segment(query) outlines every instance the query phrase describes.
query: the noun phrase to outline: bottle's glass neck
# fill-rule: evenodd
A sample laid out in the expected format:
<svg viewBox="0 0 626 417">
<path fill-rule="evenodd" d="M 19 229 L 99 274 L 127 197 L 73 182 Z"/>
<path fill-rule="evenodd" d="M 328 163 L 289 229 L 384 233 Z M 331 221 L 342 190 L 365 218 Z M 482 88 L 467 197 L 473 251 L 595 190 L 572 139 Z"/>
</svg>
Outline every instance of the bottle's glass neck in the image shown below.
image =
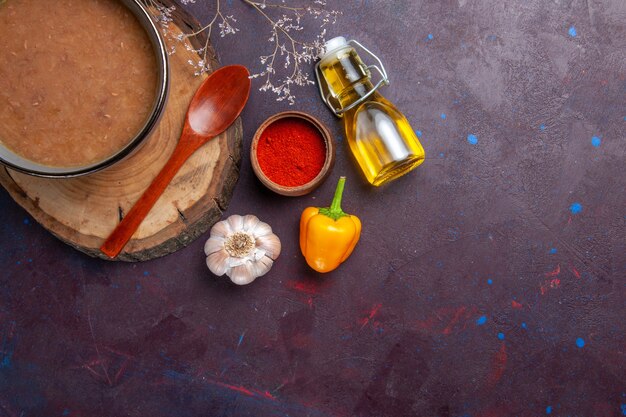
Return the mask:
<svg viewBox="0 0 626 417">
<path fill-rule="evenodd" d="M 371 93 L 374 88 L 371 81 L 371 76 L 367 67 L 363 62 L 354 48 L 350 47 L 345 47 L 333 52 L 322 59 L 319 65 L 321 76 L 325 83 L 321 88 L 323 93 L 329 93 L 332 107 L 339 107 L 344 109 Z"/>
<path fill-rule="evenodd" d="M 339 102 L 342 108 L 345 108 L 365 96 L 369 93 L 375 88 L 369 79 L 358 83 L 353 84 L 347 88 L 344 89 L 338 97 Z"/>
</svg>

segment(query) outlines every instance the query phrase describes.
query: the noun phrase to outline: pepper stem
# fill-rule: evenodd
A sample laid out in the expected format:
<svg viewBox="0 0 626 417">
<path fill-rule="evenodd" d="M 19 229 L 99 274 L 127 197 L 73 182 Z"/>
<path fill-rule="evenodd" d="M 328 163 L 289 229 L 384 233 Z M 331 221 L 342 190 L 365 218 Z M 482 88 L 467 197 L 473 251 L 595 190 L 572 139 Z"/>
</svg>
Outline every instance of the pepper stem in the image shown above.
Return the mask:
<svg viewBox="0 0 626 417">
<path fill-rule="evenodd" d="M 332 202 L 330 207 L 320 209 L 319 213 L 331 218 L 336 221 L 340 218 L 348 215 L 341 209 L 342 195 L 344 190 L 346 178 L 345 176 L 341 176 L 339 179 Z"/>
</svg>

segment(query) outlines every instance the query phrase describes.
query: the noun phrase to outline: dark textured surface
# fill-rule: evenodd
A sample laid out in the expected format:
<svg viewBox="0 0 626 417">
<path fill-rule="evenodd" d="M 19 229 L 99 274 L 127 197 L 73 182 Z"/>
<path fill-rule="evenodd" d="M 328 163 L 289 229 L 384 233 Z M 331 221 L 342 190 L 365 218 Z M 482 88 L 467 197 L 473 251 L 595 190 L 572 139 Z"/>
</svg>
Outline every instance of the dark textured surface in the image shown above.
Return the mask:
<svg viewBox="0 0 626 417">
<path fill-rule="evenodd" d="M 384 59 L 393 83 L 383 93 L 404 111 L 421 135 L 428 159 L 417 171 L 379 190 L 367 186 L 348 155 L 339 124 L 320 103 L 314 86 L 300 91 L 297 106 L 276 103 L 271 95 L 255 91 L 243 115 L 245 152 L 256 127 L 270 114 L 287 108 L 307 111 L 323 119 L 339 139 L 337 162 L 330 179 L 313 194 L 302 198 L 283 198 L 264 190 L 251 171 L 248 155 L 244 155 L 240 180 L 227 214 L 254 213 L 272 226 L 283 241 L 283 253 L 270 273 L 243 289 L 211 276 L 204 264 L 203 238 L 172 256 L 140 264 L 109 263 L 84 256 L 47 234 L 1 191 L 0 373 L 0 416 L 543 416 L 617 416 L 626 414 L 625 329 L 625 252 L 626 4 L 623 0 L 558 1 L 328 1 L 344 13 L 328 34 L 346 34 L 371 47 Z M 297 248 L 297 220 L 303 207 L 327 203 L 340 173 L 348 176 L 344 208 L 362 218 L 363 236 L 352 257 L 336 272 L 320 277 L 308 270 Z M 222 64 L 241 64 L 259 70 L 257 57 L 270 51 L 266 22 L 238 0 L 224 1 L 224 12 L 238 16 L 239 35 L 215 40 Z M 210 14 L 200 5 L 192 6 L 204 21 Z"/>
</svg>

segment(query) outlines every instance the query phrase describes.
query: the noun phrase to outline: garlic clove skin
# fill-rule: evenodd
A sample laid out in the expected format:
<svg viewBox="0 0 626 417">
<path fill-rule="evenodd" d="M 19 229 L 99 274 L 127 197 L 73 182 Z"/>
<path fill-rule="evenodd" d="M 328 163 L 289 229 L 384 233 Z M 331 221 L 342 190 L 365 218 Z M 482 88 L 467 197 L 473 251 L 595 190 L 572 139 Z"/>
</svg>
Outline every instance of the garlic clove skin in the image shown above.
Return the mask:
<svg viewBox="0 0 626 417">
<path fill-rule="evenodd" d="M 219 276 L 226 274 L 230 268 L 228 265 L 228 254 L 223 250 L 219 250 L 208 255 L 206 259 L 206 263 L 211 272 Z"/>
<path fill-rule="evenodd" d="M 261 236 L 256 238 L 256 242 L 257 248 L 263 249 L 266 253 L 271 259 L 276 259 L 280 255 L 281 249 L 281 243 L 277 236 L 273 234 Z"/>
<path fill-rule="evenodd" d="M 215 236 L 207 240 L 204 247 L 204 251 L 207 256 L 213 253 L 224 249 L 224 245 L 225 239 L 220 236 Z"/>
<path fill-rule="evenodd" d="M 257 277 L 255 268 L 251 262 L 249 262 L 244 264 L 237 266 L 231 269 L 227 274 L 233 283 L 240 285 L 246 285 L 254 281 Z"/>
<path fill-rule="evenodd" d="M 244 224 L 243 220 L 243 216 L 237 215 L 232 215 L 226 220 L 232 231 L 234 232 L 243 230 L 243 226 Z"/>
<path fill-rule="evenodd" d="M 251 215 L 245 215 L 243 219 L 243 227 L 244 231 L 252 233 L 253 232 L 260 221 L 257 216 Z"/>
<path fill-rule="evenodd" d="M 257 224 L 254 230 L 254 234 L 257 238 L 260 237 L 266 236 L 272 234 L 272 230 L 270 226 L 266 223 L 260 222 L 261 223 Z"/>
<path fill-rule="evenodd" d="M 280 239 L 273 233 L 270 226 L 262 222 L 254 215 L 234 215 L 215 224 L 211 230 L 210 237 L 205 244 L 204 251 L 207 256 L 206 261 L 209 270 L 217 276 L 226 275 L 237 285 L 245 285 L 251 283 L 258 277 L 266 274 L 272 267 L 275 259 L 279 256 L 281 249 Z"/>
<path fill-rule="evenodd" d="M 257 276 L 262 276 L 266 274 L 270 270 L 273 265 L 273 261 L 272 259 L 267 257 L 263 257 L 258 262 L 254 264 L 256 269 L 255 274 L 256 272 Z"/>
<path fill-rule="evenodd" d="M 220 221 L 213 226 L 211 230 L 211 237 L 218 236 L 224 238 L 228 236 L 233 233 L 233 231 L 227 221 Z"/>
</svg>

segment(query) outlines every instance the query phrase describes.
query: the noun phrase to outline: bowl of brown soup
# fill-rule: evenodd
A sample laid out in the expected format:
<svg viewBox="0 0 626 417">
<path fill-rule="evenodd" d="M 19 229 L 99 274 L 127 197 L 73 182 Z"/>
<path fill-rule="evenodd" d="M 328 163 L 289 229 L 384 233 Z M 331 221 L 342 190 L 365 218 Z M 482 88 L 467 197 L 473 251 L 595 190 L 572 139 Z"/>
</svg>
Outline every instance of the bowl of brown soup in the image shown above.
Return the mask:
<svg viewBox="0 0 626 417">
<path fill-rule="evenodd" d="M 56 0 L 52 4 L 35 0 L 6 0 L 0 3 L 0 119 L 0 163 L 27 174 L 48 177 L 70 177 L 88 174 L 112 165 L 132 153 L 154 128 L 164 110 L 169 86 L 169 66 L 166 47 L 155 23 L 139 0 Z"/>
</svg>

